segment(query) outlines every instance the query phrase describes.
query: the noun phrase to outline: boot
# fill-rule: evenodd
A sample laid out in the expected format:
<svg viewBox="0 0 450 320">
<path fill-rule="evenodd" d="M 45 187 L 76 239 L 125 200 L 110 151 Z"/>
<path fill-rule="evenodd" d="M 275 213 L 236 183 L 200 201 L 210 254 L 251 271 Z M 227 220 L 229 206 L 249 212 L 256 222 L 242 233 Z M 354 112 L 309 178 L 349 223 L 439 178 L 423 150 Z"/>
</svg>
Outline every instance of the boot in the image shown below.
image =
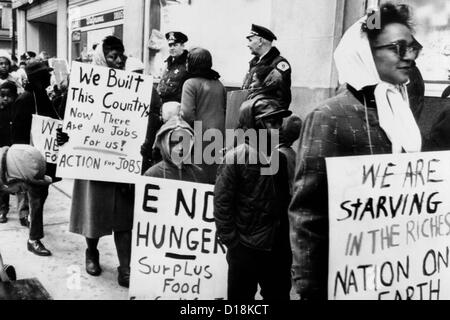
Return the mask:
<svg viewBox="0 0 450 320">
<path fill-rule="evenodd" d="M 118 284 L 123 287 L 129 288 L 130 272 L 130 267 L 118 267 Z"/>
<path fill-rule="evenodd" d="M 98 276 L 101 274 L 102 270 L 100 267 L 99 262 L 99 251 L 97 250 L 92 250 L 86 249 L 86 272 L 91 275 L 94 276 Z"/>
</svg>

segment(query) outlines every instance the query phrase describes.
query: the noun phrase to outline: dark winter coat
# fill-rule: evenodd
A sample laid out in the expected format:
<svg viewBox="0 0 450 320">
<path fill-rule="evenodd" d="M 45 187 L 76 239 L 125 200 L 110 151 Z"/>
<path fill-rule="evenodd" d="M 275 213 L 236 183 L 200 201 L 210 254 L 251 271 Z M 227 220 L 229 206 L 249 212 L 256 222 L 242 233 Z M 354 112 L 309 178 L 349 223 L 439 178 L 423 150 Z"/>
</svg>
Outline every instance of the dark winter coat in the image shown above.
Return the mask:
<svg viewBox="0 0 450 320">
<path fill-rule="evenodd" d="M 12 134 L 12 144 L 30 144 L 31 142 L 30 138 L 32 121 L 32 115 L 35 114 L 56 119 L 60 119 L 59 115 L 54 108 L 45 90 L 39 90 L 34 88 L 29 84 L 25 92 L 19 96 L 13 106 L 12 115 L 12 126 L 11 130 Z M 61 180 L 60 178 L 56 178 L 56 164 L 48 162 L 46 174 L 52 178 L 54 182 Z"/>
<path fill-rule="evenodd" d="M 150 112 L 147 121 L 147 127 L 145 140 L 141 148 L 141 154 L 143 158 L 142 163 L 142 173 L 146 172 L 149 167 L 160 160 L 160 155 L 153 151 L 153 147 L 157 133 L 160 128 L 162 124 L 161 115 L 161 109 L 162 103 L 160 98 L 157 92 L 153 86 L 152 89 L 152 94 L 150 108 Z"/>
<path fill-rule="evenodd" d="M 242 89 L 249 89 L 251 84 L 253 80 L 253 76 L 257 69 L 264 66 L 269 66 L 273 68 L 272 74 L 271 76 L 279 79 L 278 87 L 276 91 L 276 96 L 280 103 L 284 108 L 288 109 L 292 99 L 291 92 L 291 68 L 289 63 L 284 57 L 280 56 L 280 52 L 276 47 L 272 47 L 267 54 L 262 57 L 261 62 L 257 56 L 251 60 L 249 64 L 249 70 L 246 75 L 243 84 Z"/>
<path fill-rule="evenodd" d="M 5 108 L 3 105 L 0 105 L 0 147 L 7 146 L 11 146 L 12 144 L 12 113 L 14 108 L 14 104 L 11 105 Z"/>
<path fill-rule="evenodd" d="M 303 126 L 298 149 L 296 177 L 294 188 L 294 193 L 289 210 L 291 233 L 291 243 L 293 254 L 293 278 L 295 282 L 297 291 L 301 297 L 310 298 L 327 299 L 328 251 L 329 234 L 328 229 L 328 203 L 327 180 L 325 162 L 325 157 L 333 157 L 365 155 L 376 154 L 387 154 L 392 152 L 390 141 L 380 126 L 375 103 L 368 98 L 368 125 L 365 119 L 365 107 L 360 101 L 364 101 L 362 96 L 356 97 L 346 88 L 342 93 L 326 101 L 307 116 Z M 369 142 L 368 133 L 370 134 L 372 146 Z"/>
<path fill-rule="evenodd" d="M 211 79 L 196 77 L 188 79 L 184 84 L 181 105 L 181 112 L 184 119 L 193 127 L 195 121 L 201 121 L 202 125 L 202 133 L 209 129 L 219 129 L 224 137 L 225 127 L 226 97 L 226 90 L 222 83 L 216 79 Z M 200 166 L 208 177 L 209 183 L 214 184 L 217 168 L 217 164 L 201 164 Z M 203 152 L 204 148 L 210 144 L 206 143 L 201 146 Z M 198 141 L 202 142 L 199 137 Z"/>
<path fill-rule="evenodd" d="M 248 143 L 243 143 L 227 152 L 223 162 L 219 169 L 214 191 L 214 214 L 217 230 L 217 234 L 222 242 L 229 248 L 233 248 L 239 243 L 256 250 L 271 251 L 277 243 L 286 242 L 289 246 L 287 208 L 290 200 L 286 164 L 284 156 L 279 153 L 279 171 L 273 175 L 262 175 L 260 170 L 264 167 L 262 163 L 252 164 L 248 161 L 254 157 L 258 158 L 258 151 Z M 251 117 L 251 107 L 241 112 L 240 127 L 252 128 L 252 119 L 242 119 L 242 117 Z"/>
<path fill-rule="evenodd" d="M 14 105 L 12 115 L 13 122 L 12 127 L 12 144 L 30 144 L 30 136 L 32 120 L 32 115 L 36 114 L 56 119 L 58 119 L 58 116 L 51 103 L 44 89 L 40 91 L 28 88 L 23 94 L 18 97 Z"/>
<path fill-rule="evenodd" d="M 188 53 L 186 49 L 181 55 L 175 58 L 171 56 L 166 60 L 167 67 L 162 76 L 159 84 L 157 90 L 160 96 L 163 103 L 170 101 L 174 101 L 181 102 L 182 88 L 184 83 L 187 78 L 186 62 Z"/>
</svg>

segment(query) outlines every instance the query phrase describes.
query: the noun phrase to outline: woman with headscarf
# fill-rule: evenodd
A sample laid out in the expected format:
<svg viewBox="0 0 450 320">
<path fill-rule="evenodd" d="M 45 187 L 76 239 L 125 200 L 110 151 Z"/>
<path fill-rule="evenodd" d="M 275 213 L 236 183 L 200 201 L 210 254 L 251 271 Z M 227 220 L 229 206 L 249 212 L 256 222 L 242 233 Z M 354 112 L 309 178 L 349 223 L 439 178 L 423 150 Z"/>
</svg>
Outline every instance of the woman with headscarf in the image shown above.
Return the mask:
<svg viewBox="0 0 450 320">
<path fill-rule="evenodd" d="M 346 31 L 335 53 L 335 60 L 340 82 L 346 85 L 346 89 L 338 95 L 326 101 L 307 116 L 301 136 L 299 146 L 298 165 L 294 193 L 289 209 L 293 258 L 293 279 L 301 299 L 327 299 L 328 251 L 328 209 L 327 180 L 325 162 L 326 157 L 366 155 L 421 151 L 421 134 L 410 109 L 406 86 L 411 68 L 420 50 L 413 38 L 409 7 L 402 5 L 398 6 L 388 3 L 382 5 L 376 14 L 380 14 L 381 28 L 372 28 L 367 22 L 370 15 L 361 19 Z"/>
<path fill-rule="evenodd" d="M 195 129 L 194 122 L 197 121 L 201 122 L 202 128 L 202 133 L 209 129 L 219 129 L 223 136 L 225 129 L 226 90 L 222 83 L 218 80 L 220 76 L 216 71 L 212 69 L 212 56 L 208 50 L 201 48 L 194 48 L 189 51 L 187 59 L 187 69 L 189 79 L 183 84 L 181 103 L 181 113 L 183 118 Z M 202 158 L 202 164 L 197 163 L 204 171 L 208 178 L 209 183 L 214 184 L 218 164 L 206 164 Z M 196 143 L 202 143 L 202 139 L 198 139 Z M 205 146 L 202 144 L 201 148 L 202 154 Z M 214 158 L 220 155 L 212 154 Z"/>
<path fill-rule="evenodd" d="M 94 277 L 101 274 L 101 269 L 99 261 L 99 252 L 97 248 L 99 240 L 102 236 L 114 234 L 114 239 L 120 265 L 118 269 L 118 284 L 127 288 L 129 284 L 131 251 L 131 232 L 133 223 L 134 201 L 134 192 L 132 185 L 117 183 L 83 180 L 75 180 L 73 192 L 69 231 L 83 235 L 86 239 L 87 246 L 86 253 L 86 272 Z M 124 70 L 125 64 L 124 47 L 121 40 L 113 36 L 108 36 L 103 40 L 103 44 L 97 47 L 93 57 L 93 64 L 106 67 Z"/>
</svg>

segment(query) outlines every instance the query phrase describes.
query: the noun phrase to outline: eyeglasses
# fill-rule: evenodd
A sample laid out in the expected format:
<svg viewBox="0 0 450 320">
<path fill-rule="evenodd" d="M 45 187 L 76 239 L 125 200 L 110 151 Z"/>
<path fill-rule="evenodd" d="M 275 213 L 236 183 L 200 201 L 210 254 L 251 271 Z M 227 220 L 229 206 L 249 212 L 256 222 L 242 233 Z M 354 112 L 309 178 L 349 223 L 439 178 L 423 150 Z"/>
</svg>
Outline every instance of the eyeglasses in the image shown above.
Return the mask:
<svg viewBox="0 0 450 320">
<path fill-rule="evenodd" d="M 405 57 L 407 53 L 413 53 L 416 59 L 420 52 L 423 48 L 423 46 L 415 39 L 414 38 L 412 43 L 408 44 L 406 40 L 401 40 L 391 43 L 384 45 L 373 47 L 373 49 L 377 49 L 390 48 L 395 51 L 397 55 L 401 58 Z"/>
</svg>

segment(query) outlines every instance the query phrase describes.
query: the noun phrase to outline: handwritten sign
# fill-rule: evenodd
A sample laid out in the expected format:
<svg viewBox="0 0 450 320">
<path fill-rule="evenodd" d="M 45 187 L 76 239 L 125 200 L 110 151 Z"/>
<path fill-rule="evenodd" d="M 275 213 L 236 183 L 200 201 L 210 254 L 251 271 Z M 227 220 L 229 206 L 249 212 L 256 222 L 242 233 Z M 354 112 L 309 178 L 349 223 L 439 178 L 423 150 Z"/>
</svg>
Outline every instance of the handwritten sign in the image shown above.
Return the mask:
<svg viewBox="0 0 450 320">
<path fill-rule="evenodd" d="M 148 113 L 150 109 L 152 77 L 98 66 L 73 62 L 70 85 L 68 93 L 68 104 L 66 108 L 63 129 L 70 137 L 68 142 L 60 149 L 57 175 L 61 177 L 116 182 L 133 183 L 136 176 L 140 175 L 142 162 L 140 152 L 140 148 L 145 139 Z"/>
<path fill-rule="evenodd" d="M 131 299 L 187 299 L 191 300 L 196 299 L 208 300 L 217 299 L 226 299 L 227 277 L 227 264 L 225 256 L 226 248 L 218 242 L 213 215 L 213 185 L 193 183 L 180 181 L 145 177 L 140 177 L 136 182 L 134 225 L 133 231 L 130 287 L 129 294 Z"/>
<path fill-rule="evenodd" d="M 326 159 L 329 190 L 329 225 L 330 229 L 328 289 L 328 299 L 380 299 L 450 300 L 450 271 L 449 267 L 450 227 L 450 152 L 426 153 L 333 158 Z"/>
<path fill-rule="evenodd" d="M 62 121 L 38 115 L 33 114 L 32 121 L 31 131 L 32 141 L 33 145 L 40 151 L 45 158 L 47 163 L 56 163 L 58 154 L 59 148 L 56 141 L 56 129 L 62 127 Z"/>
</svg>

